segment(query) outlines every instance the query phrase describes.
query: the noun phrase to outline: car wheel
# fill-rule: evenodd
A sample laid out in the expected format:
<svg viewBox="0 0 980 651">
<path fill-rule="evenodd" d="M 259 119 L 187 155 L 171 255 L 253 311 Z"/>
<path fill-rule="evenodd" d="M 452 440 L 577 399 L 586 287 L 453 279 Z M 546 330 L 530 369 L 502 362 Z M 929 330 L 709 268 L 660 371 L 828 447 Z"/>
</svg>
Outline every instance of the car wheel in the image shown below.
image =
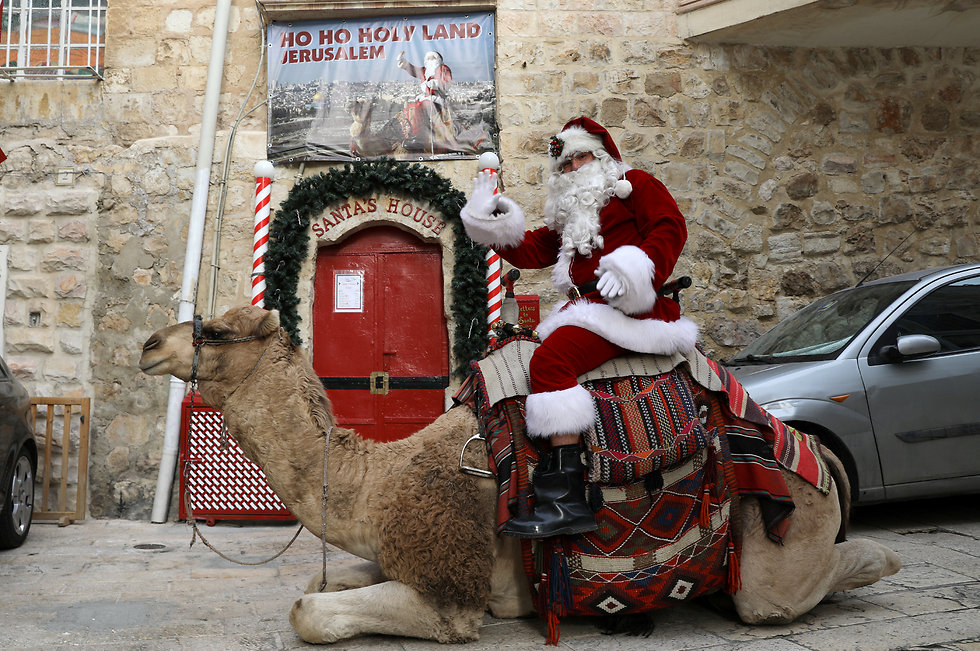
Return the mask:
<svg viewBox="0 0 980 651">
<path fill-rule="evenodd" d="M 35 464 L 33 456 L 27 448 L 23 448 L 19 453 L 14 465 L 14 470 L 9 493 L 0 513 L 0 549 L 8 549 L 20 546 L 26 539 L 30 529 L 34 506 L 34 482 Z"/>
</svg>

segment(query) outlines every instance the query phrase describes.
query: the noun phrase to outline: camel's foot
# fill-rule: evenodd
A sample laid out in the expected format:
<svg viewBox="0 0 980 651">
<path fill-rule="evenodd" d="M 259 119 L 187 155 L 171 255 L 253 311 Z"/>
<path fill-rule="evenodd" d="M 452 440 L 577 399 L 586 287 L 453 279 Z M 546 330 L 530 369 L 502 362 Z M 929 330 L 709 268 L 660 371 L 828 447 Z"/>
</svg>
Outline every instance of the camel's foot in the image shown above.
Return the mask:
<svg viewBox="0 0 980 651">
<path fill-rule="evenodd" d="M 852 589 L 872 584 L 884 577 L 897 573 L 902 567 L 901 560 L 894 551 L 876 542 L 866 539 L 852 539 L 834 546 L 840 551 L 840 560 L 837 567 L 836 580 L 828 592 L 834 592 Z"/>
<path fill-rule="evenodd" d="M 368 586 L 383 582 L 386 578 L 377 563 L 356 559 L 349 562 L 328 565 L 326 584 L 324 588 L 320 590 L 322 572 L 318 572 L 309 582 L 304 593 L 327 592 L 335 592 Z"/>
<path fill-rule="evenodd" d="M 787 624 L 809 611 L 831 593 L 872 584 L 885 576 L 895 574 L 901 567 L 901 561 L 893 551 L 875 542 L 865 539 L 854 539 L 833 545 L 833 555 L 824 566 L 817 558 L 809 564 L 806 575 L 801 575 L 787 564 L 785 572 L 773 571 L 773 565 L 768 566 L 764 577 L 746 576 L 746 565 L 743 564 L 743 589 L 732 596 L 739 618 L 746 624 Z"/>
<path fill-rule="evenodd" d="M 415 590 L 395 580 L 340 592 L 308 594 L 295 601 L 289 616 L 291 625 L 302 639 L 310 643 L 330 643 L 363 635 L 389 635 L 430 639 L 443 643 L 461 643 L 478 639 L 483 610 L 463 610 L 451 607 L 440 609 Z"/>
</svg>

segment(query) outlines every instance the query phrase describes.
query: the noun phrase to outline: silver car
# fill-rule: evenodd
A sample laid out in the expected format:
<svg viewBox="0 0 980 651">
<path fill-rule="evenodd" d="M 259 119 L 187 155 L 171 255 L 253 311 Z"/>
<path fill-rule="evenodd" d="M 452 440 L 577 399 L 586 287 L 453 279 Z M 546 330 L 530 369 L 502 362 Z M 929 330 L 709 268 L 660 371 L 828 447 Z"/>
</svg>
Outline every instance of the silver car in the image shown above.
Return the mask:
<svg viewBox="0 0 980 651">
<path fill-rule="evenodd" d="M 786 319 L 725 363 L 754 399 L 775 416 L 799 429 L 816 435 L 840 457 L 847 468 L 855 502 L 863 504 L 980 491 L 980 265 L 972 264 L 913 272 L 861 284 L 822 298 Z"/>
</svg>

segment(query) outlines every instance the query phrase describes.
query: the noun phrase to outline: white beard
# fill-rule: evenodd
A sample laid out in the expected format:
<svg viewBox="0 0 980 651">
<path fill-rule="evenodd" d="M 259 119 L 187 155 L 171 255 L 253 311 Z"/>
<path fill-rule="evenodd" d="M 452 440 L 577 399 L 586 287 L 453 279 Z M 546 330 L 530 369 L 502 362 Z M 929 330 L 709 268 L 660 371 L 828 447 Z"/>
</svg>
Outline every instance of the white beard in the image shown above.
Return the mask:
<svg viewBox="0 0 980 651">
<path fill-rule="evenodd" d="M 553 173 L 546 183 L 549 191 L 544 208 L 545 224 L 562 235 L 562 256 L 572 256 L 575 252 L 589 256 L 594 249 L 603 249 L 603 239 L 599 234 L 600 225 L 599 212 L 613 196 L 615 183 L 622 175 L 622 171 L 614 159 L 606 155 L 581 167 L 576 171 L 563 174 L 559 172 Z"/>
<path fill-rule="evenodd" d="M 424 65 L 424 76 L 425 80 L 429 80 L 434 78 L 441 64 L 437 61 L 427 61 Z"/>
</svg>

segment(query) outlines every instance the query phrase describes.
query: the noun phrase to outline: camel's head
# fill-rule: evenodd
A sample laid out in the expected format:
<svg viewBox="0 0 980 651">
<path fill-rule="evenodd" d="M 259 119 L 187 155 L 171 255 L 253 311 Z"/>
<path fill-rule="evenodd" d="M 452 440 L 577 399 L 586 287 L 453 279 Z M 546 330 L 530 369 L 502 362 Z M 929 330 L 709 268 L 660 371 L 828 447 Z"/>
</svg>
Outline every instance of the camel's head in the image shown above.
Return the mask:
<svg viewBox="0 0 980 651">
<path fill-rule="evenodd" d="M 230 354 L 237 345 L 221 345 L 221 343 L 239 339 L 254 341 L 268 337 L 279 329 L 279 313 L 275 310 L 269 311 L 253 306 L 244 306 L 229 310 L 223 316 L 202 322 L 200 338 L 210 343 L 202 346 L 198 361 L 199 373 L 202 378 L 209 377 L 212 373 L 204 374 L 203 369 L 212 368 L 218 365 L 232 366 L 230 361 L 222 362 L 219 358 Z M 150 375 L 163 375 L 170 374 L 184 381 L 190 380 L 194 358 L 194 322 L 184 322 L 160 330 L 150 336 L 144 344 L 139 364 L 141 370 Z"/>
</svg>

